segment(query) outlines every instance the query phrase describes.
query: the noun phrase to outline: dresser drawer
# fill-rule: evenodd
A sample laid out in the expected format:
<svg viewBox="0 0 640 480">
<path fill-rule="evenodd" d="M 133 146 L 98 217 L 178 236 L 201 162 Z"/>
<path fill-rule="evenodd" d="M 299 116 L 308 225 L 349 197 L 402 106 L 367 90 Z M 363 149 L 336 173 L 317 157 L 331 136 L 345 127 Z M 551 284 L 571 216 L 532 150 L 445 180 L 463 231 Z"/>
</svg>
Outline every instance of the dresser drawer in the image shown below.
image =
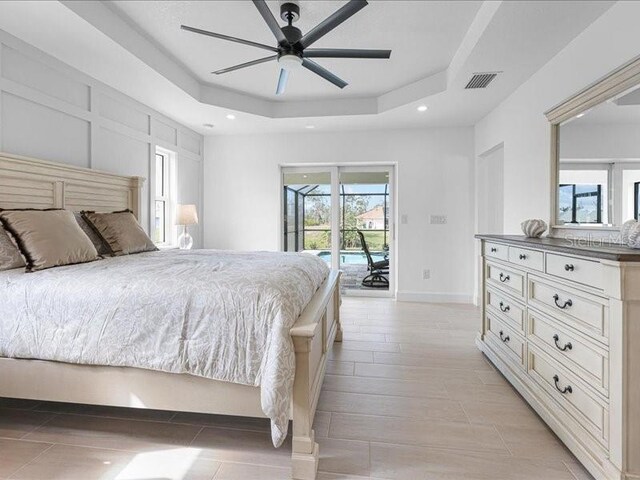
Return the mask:
<svg viewBox="0 0 640 480">
<path fill-rule="evenodd" d="M 508 246 L 506 245 L 490 242 L 484 242 L 484 252 L 485 256 L 502 260 L 508 260 Z"/>
<path fill-rule="evenodd" d="M 487 332 L 488 340 L 494 347 L 503 352 L 517 365 L 521 368 L 525 368 L 524 364 L 526 357 L 526 347 L 524 338 L 517 334 L 515 330 L 508 326 L 494 315 L 488 313 L 486 316 Z"/>
<path fill-rule="evenodd" d="M 546 273 L 599 289 L 603 289 L 603 278 L 602 267 L 600 263 L 596 261 L 591 261 L 563 255 L 548 253 L 546 255 Z"/>
<path fill-rule="evenodd" d="M 486 273 L 487 281 L 490 284 L 498 288 L 508 292 L 518 297 L 522 297 L 524 293 L 524 272 L 520 272 L 505 267 L 501 265 L 491 263 L 487 263 Z"/>
<path fill-rule="evenodd" d="M 508 255 L 509 262 L 542 272 L 544 271 L 544 253 L 539 251 L 509 246 Z"/>
<path fill-rule="evenodd" d="M 530 310 L 528 321 L 528 340 L 543 349 L 563 366 L 580 377 L 584 381 L 603 395 L 608 396 L 608 351 L 590 342 L 580 335 L 565 327 L 561 326 L 560 322 L 555 321 L 536 312 Z"/>
<path fill-rule="evenodd" d="M 510 327 L 515 329 L 520 335 L 525 336 L 525 313 L 524 306 L 515 301 L 505 294 L 491 288 L 487 288 L 486 293 L 486 305 L 491 309 L 499 313 Z"/>
<path fill-rule="evenodd" d="M 529 304 L 546 312 L 551 316 L 564 322 L 584 334 L 604 344 L 608 344 L 609 329 L 607 300 L 566 286 L 561 286 L 551 282 L 546 282 L 534 276 L 530 276 L 528 290 Z"/>
<path fill-rule="evenodd" d="M 608 408 L 606 402 L 591 394 L 585 386 L 574 376 L 552 359 L 530 344 L 528 352 L 528 373 L 531 379 L 549 394 L 563 409 L 555 414 L 560 416 L 565 413 L 574 419 L 580 427 L 575 426 L 577 437 L 581 432 L 577 430 L 582 427 L 603 445 L 608 445 Z M 568 426 L 573 425 L 567 422 L 563 422 Z"/>
</svg>

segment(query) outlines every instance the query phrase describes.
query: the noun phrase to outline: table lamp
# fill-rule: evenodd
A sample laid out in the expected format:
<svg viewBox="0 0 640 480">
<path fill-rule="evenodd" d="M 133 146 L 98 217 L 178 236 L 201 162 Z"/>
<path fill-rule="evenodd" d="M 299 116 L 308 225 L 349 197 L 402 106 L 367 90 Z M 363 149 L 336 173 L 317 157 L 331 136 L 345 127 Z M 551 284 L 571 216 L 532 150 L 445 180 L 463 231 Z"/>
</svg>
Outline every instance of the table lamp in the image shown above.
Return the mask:
<svg viewBox="0 0 640 480">
<path fill-rule="evenodd" d="M 191 204 L 185 205 L 177 205 L 176 217 L 175 224 L 179 226 L 183 226 L 183 232 L 178 239 L 178 247 L 181 249 L 191 249 L 193 245 L 193 239 L 187 230 L 187 226 L 198 224 L 198 218 L 196 209 L 196 205 Z"/>
</svg>

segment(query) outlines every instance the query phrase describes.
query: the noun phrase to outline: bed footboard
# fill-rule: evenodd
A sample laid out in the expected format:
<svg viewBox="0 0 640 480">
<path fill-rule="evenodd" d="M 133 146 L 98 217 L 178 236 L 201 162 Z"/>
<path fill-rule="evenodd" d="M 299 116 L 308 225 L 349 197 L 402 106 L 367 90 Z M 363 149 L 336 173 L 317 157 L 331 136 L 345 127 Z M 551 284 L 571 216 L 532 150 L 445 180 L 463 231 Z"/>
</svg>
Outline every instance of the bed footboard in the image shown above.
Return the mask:
<svg viewBox="0 0 640 480">
<path fill-rule="evenodd" d="M 296 354 L 296 369 L 293 394 L 293 437 L 292 460 L 292 477 L 296 480 L 315 480 L 318 467 L 319 449 L 312 427 L 318 400 L 326 369 L 327 355 L 334 341 L 342 341 L 342 333 L 339 312 L 340 304 L 339 271 L 331 271 L 328 278 L 318 291 L 291 330 Z"/>
<path fill-rule="evenodd" d="M 182 375 L 135 368 L 71 364 L 39 360 L 0 358 L 0 396 L 41 400 L 127 407 L 197 412 L 215 414 L 262 417 L 260 388 L 186 375 Z M 316 293 L 290 331 L 295 348 L 296 364 L 292 408 L 293 428 L 292 475 L 295 480 L 315 480 L 318 465 L 319 451 L 312 427 L 318 400 L 325 373 L 328 353 L 334 341 L 341 341 L 339 271 L 332 271 Z"/>
</svg>

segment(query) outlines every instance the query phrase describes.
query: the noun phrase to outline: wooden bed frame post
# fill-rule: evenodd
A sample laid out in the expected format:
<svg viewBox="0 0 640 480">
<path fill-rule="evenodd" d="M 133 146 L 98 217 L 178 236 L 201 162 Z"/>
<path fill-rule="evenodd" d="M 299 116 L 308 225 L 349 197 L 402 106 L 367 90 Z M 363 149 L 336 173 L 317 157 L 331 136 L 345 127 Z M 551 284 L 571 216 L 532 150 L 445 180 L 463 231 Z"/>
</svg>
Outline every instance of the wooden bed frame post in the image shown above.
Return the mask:
<svg viewBox="0 0 640 480">
<path fill-rule="evenodd" d="M 335 341 L 341 343 L 343 339 L 343 332 L 341 324 L 340 313 L 340 309 L 342 301 L 341 298 L 340 283 L 338 280 L 338 284 L 334 296 L 334 312 L 335 320 L 337 328 L 336 332 Z"/>
<path fill-rule="evenodd" d="M 319 458 L 319 446 L 315 441 L 315 433 L 312 427 L 316 409 L 325 373 L 328 353 L 334 341 L 342 341 L 342 335 L 339 314 L 340 301 L 339 272 L 332 272 L 325 284 L 326 294 L 322 296 L 324 301 L 320 308 L 312 308 L 315 318 L 304 318 L 304 313 L 291 331 L 296 356 L 296 371 L 293 390 L 293 405 L 292 478 L 296 480 L 315 480 Z"/>
<path fill-rule="evenodd" d="M 143 209 L 143 199 L 142 190 L 145 182 L 145 178 L 141 177 L 132 177 L 132 187 L 131 191 L 132 197 L 131 201 L 132 209 L 134 216 L 140 221 Z M 151 213 L 148 214 L 151 216 Z"/>
<path fill-rule="evenodd" d="M 310 358 L 312 348 L 313 338 L 305 337 L 293 337 L 296 359 L 296 374 L 294 382 L 293 401 L 292 478 L 298 480 L 315 480 L 318 466 L 319 454 L 319 447 L 315 440 L 315 433 L 312 427 L 315 411 L 313 395 L 312 376 Z"/>
</svg>

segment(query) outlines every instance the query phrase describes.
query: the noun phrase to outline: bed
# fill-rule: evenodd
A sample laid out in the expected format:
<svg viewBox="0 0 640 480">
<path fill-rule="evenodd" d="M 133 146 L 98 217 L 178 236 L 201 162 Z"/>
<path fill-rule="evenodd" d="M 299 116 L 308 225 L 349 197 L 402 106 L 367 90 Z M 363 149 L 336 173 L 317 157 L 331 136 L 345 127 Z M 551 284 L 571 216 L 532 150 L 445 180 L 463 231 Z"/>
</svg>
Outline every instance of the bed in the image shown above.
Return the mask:
<svg viewBox="0 0 640 480">
<path fill-rule="evenodd" d="M 183 251 L 175 250 L 145 253 L 26 274 L 15 270 L 0 273 L 0 295 L 5 309 L 0 334 L 4 339 L 14 334 L 12 341 L 0 346 L 0 396 L 55 401 L 271 418 L 273 445 L 279 445 L 287 434 L 288 420 L 293 419 L 292 478 L 302 480 L 315 479 L 319 453 L 312 426 L 327 361 L 327 353 L 334 341 L 341 341 L 340 319 L 339 272 L 327 270 L 320 260 L 305 254 L 295 255 L 263 252 Z M 0 154 L 0 208 L 59 208 L 104 211 L 131 209 L 138 218 L 141 210 L 143 180 L 27 158 Z M 58 349 L 55 342 L 86 336 L 75 348 Z M 93 298 L 90 309 L 76 298 L 78 290 Z M 185 294 L 176 299 L 166 293 L 180 285 Z M 50 320 L 46 312 L 59 309 L 50 327 L 38 319 Z M 253 311 L 260 311 L 255 324 L 247 322 Z M 22 317 L 10 313 L 28 309 L 31 314 Z M 240 305 L 234 292 L 243 292 L 244 304 Z M 174 272 L 158 283 L 159 272 Z M 110 278 L 109 287 L 100 289 L 104 278 Z M 246 275 L 252 270 L 264 274 Z M 29 326 L 28 319 L 39 323 Z"/>
</svg>

